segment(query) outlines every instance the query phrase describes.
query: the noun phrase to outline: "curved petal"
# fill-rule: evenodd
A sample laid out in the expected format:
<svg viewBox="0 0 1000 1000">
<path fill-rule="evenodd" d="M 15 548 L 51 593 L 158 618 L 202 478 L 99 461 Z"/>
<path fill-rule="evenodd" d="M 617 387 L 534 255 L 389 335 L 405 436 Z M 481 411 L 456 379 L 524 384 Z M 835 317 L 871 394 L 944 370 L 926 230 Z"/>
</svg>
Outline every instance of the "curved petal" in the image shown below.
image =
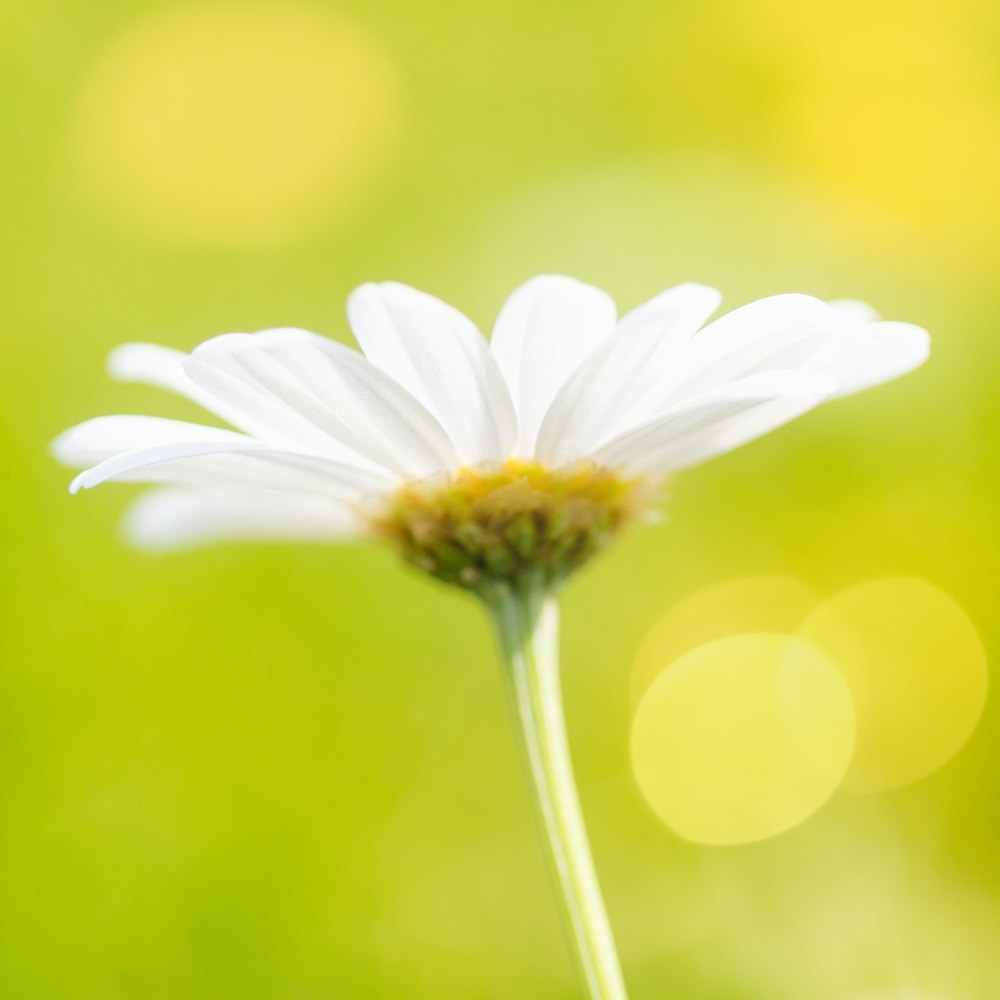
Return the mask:
<svg viewBox="0 0 1000 1000">
<path fill-rule="evenodd" d="M 387 475 L 314 456 L 271 449 L 251 441 L 191 440 L 135 450 L 114 455 L 77 476 L 69 487 L 72 493 L 91 488 L 111 480 L 137 482 L 177 482 L 260 489 L 309 492 L 336 497 L 351 503 L 371 495 L 392 491 L 400 481 Z"/>
<path fill-rule="evenodd" d="M 200 345 L 185 363 L 185 369 L 194 381 L 219 395 L 227 394 L 235 405 L 246 405 L 246 394 L 264 394 L 273 402 L 327 434 L 330 440 L 375 463 L 405 476 L 419 477 L 458 467 L 460 463 L 441 424 L 401 386 L 347 346 L 304 330 L 284 329 L 251 334 L 225 334 Z"/>
<path fill-rule="evenodd" d="M 845 395 L 901 375 L 921 364 L 929 354 L 929 338 L 925 331 L 907 324 L 867 322 L 873 311 L 862 303 L 848 302 L 831 305 L 801 294 L 773 296 L 733 311 L 701 330 L 692 340 L 683 360 L 671 375 L 660 380 L 652 394 L 660 409 L 707 390 L 756 373 L 790 369 L 827 374 L 839 383 L 835 395 Z"/>
<path fill-rule="evenodd" d="M 598 445 L 652 415 L 649 400 L 652 391 L 676 367 L 692 336 L 718 307 L 722 295 L 715 289 L 691 283 L 670 288 L 626 315 L 619 323 L 616 333 L 597 348 L 558 391 L 540 428 L 536 452 L 541 461 L 558 466 L 587 455 Z"/>
<path fill-rule="evenodd" d="M 782 294 L 758 300 L 724 315 L 699 331 L 675 370 L 656 387 L 654 401 L 658 410 L 704 390 L 763 371 L 803 367 L 824 349 L 826 336 L 832 327 L 843 322 L 829 305 L 814 297 L 798 294 Z"/>
<path fill-rule="evenodd" d="M 786 330 L 827 324 L 838 319 L 838 312 L 828 304 L 815 297 L 798 293 L 784 293 L 763 298 L 730 311 L 712 322 L 699 333 L 697 340 L 706 351 L 705 360 L 719 357 L 737 348 Z"/>
<path fill-rule="evenodd" d="M 781 369 L 792 369 L 822 373 L 835 379 L 839 386 L 833 396 L 847 395 L 902 375 L 921 365 L 929 357 L 930 341 L 926 331 L 910 324 L 883 322 L 859 322 L 848 313 L 836 312 L 824 322 L 792 327 L 759 337 L 721 357 L 715 357 L 703 366 L 696 359 L 693 373 L 672 391 L 675 398 L 685 397 L 708 387 L 757 372 Z"/>
<path fill-rule="evenodd" d="M 120 381 L 141 383 L 171 391 L 201 403 L 202 399 L 209 398 L 183 373 L 182 362 L 187 355 L 181 351 L 155 344 L 132 342 L 116 346 L 107 357 L 107 368 L 112 377 Z"/>
<path fill-rule="evenodd" d="M 128 511 L 123 526 L 126 537 L 136 546 L 148 550 L 169 550 L 222 542 L 247 540 L 318 541 L 344 541 L 360 533 L 360 527 L 351 509 L 327 498 L 292 494 L 164 488 L 150 491 L 136 501 Z"/>
<path fill-rule="evenodd" d="M 508 389 L 484 338 L 467 317 L 434 297 L 399 283 L 361 285 L 348 299 L 348 315 L 353 332 L 367 359 L 406 389 L 436 417 L 449 436 L 463 465 L 505 459 L 513 448 L 517 430 L 516 417 Z"/>
<path fill-rule="evenodd" d="M 138 415 L 111 415 L 91 419 L 66 430 L 51 443 L 50 450 L 56 459 L 68 466 L 83 467 L 102 462 L 120 453 L 186 442 L 213 443 L 236 443 L 253 444 L 252 439 L 236 432 L 178 420 Z"/>
<path fill-rule="evenodd" d="M 643 328 L 652 328 L 668 339 L 689 336 L 702 326 L 718 308 L 722 300 L 722 293 L 713 287 L 693 282 L 686 282 L 668 288 L 628 312 L 618 321 L 617 330 L 619 335 Z"/>
<path fill-rule="evenodd" d="M 158 462 L 120 473 L 114 477 L 115 481 L 177 484 L 286 492 L 307 493 L 335 498 L 353 504 L 370 497 L 389 494 L 399 487 L 401 481 L 371 471 L 313 456 L 262 449 L 258 451 L 215 453 Z"/>
<path fill-rule="evenodd" d="M 846 299 L 830 300 L 827 304 L 835 310 L 844 318 L 857 322 L 869 323 L 879 320 L 879 315 L 872 305 L 860 300 Z"/>
<path fill-rule="evenodd" d="M 616 311 L 612 299 L 601 290 L 567 277 L 542 275 L 523 284 L 508 298 L 497 319 L 491 342 L 491 349 L 511 393 L 518 419 L 517 455 L 527 458 L 533 457 L 538 432 L 549 406 L 559 389 L 580 365 L 614 330 Z"/>
<path fill-rule="evenodd" d="M 926 362 L 930 352 L 930 337 L 926 330 L 910 324 L 898 322 L 876 322 L 863 325 L 850 336 L 850 345 L 836 362 L 822 368 L 838 380 L 839 386 L 835 396 L 841 397 L 869 388 L 908 373 Z"/>
<path fill-rule="evenodd" d="M 836 382 L 827 376 L 809 372 L 775 371 L 755 375 L 702 393 L 675 406 L 641 426 L 627 431 L 600 448 L 594 456 L 596 461 L 613 468 L 624 468 L 630 475 L 662 474 L 694 465 L 733 449 L 791 420 L 823 401 L 836 389 Z"/>
<path fill-rule="evenodd" d="M 194 381 L 185 369 L 188 354 L 158 345 L 142 343 L 127 343 L 116 348 L 109 354 L 108 367 L 111 375 L 120 381 L 133 381 L 172 391 L 193 401 L 237 428 L 265 443 L 347 459 L 350 453 L 315 426 L 245 378 L 232 380 L 224 385 L 222 379 Z"/>
</svg>

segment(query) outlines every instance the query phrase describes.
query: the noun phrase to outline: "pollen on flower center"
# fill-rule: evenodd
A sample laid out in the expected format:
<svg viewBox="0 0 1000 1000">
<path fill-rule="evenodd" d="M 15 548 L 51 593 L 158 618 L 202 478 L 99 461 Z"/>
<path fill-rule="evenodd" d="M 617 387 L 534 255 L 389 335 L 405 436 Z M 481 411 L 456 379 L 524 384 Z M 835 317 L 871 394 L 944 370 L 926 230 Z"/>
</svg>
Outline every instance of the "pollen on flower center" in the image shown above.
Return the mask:
<svg viewBox="0 0 1000 1000">
<path fill-rule="evenodd" d="M 607 544 L 650 504 L 652 492 L 648 480 L 627 479 L 592 463 L 550 470 L 539 463 L 510 460 L 503 464 L 465 468 L 447 480 L 430 480 L 406 484 L 367 513 L 374 534 L 397 543 L 408 562 L 441 580 L 473 590 L 484 590 L 500 582 L 517 586 L 533 581 L 549 584 L 562 580 Z"/>
</svg>

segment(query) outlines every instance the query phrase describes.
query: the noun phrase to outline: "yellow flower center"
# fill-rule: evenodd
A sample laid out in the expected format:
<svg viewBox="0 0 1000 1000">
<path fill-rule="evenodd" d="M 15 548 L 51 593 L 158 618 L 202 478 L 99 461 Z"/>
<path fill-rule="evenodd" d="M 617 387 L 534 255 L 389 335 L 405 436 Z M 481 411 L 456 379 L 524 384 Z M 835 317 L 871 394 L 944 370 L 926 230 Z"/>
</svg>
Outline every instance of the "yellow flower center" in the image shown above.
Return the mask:
<svg viewBox="0 0 1000 1000">
<path fill-rule="evenodd" d="M 406 484 L 369 513 L 369 523 L 375 534 L 398 544 L 408 562 L 443 581 L 482 592 L 496 585 L 557 584 L 601 549 L 651 503 L 653 496 L 647 480 L 627 479 L 592 463 L 550 470 L 537 463 L 510 460 L 500 465 L 464 468 L 447 480 L 430 480 Z"/>
</svg>

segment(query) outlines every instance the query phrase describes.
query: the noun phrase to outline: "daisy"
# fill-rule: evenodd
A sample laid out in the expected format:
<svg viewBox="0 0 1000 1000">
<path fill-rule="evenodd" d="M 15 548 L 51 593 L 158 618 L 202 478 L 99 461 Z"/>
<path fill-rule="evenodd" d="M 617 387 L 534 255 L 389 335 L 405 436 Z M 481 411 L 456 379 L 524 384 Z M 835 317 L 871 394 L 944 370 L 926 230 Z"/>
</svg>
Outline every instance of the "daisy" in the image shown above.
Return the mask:
<svg viewBox="0 0 1000 1000">
<path fill-rule="evenodd" d="M 440 577 L 469 587 L 539 571 L 556 581 L 587 558 L 650 500 L 663 477 L 742 445 L 827 400 L 900 375 L 927 357 L 928 335 L 910 324 L 877 322 L 855 302 L 839 309 L 805 295 L 780 295 L 753 303 L 704 326 L 720 302 L 717 291 L 692 283 L 669 289 L 616 322 L 615 304 L 604 292 L 566 277 L 538 277 L 514 291 L 499 315 L 489 346 L 467 317 L 431 296 L 396 283 L 366 284 L 351 295 L 347 313 L 363 354 L 305 330 L 283 329 L 216 336 L 188 354 L 153 345 L 129 344 L 114 350 L 108 363 L 113 376 L 167 388 L 200 404 L 235 430 L 148 416 L 107 415 L 64 432 L 52 446 L 61 462 L 88 468 L 72 482 L 72 493 L 112 480 L 170 484 L 144 495 L 127 518 L 126 532 L 140 546 L 163 548 L 235 538 L 340 539 L 358 535 L 394 537 L 412 562 Z"/>
<path fill-rule="evenodd" d="M 620 319 L 608 294 L 567 277 L 541 276 L 522 285 L 506 300 L 488 344 L 470 320 L 440 300 L 398 283 L 366 284 L 350 295 L 347 316 L 362 353 L 302 329 L 222 334 L 187 354 L 154 345 L 129 343 L 112 352 L 109 364 L 114 377 L 159 386 L 194 400 L 232 429 L 147 416 L 105 415 L 68 430 L 53 443 L 60 461 L 85 469 L 71 484 L 72 493 L 113 480 L 161 484 L 132 506 L 126 532 L 141 547 L 168 548 L 237 538 L 340 539 L 362 536 L 389 540 L 418 569 L 484 597 L 498 625 L 525 756 L 584 982 L 591 997 L 618 1000 L 626 995 L 591 864 L 566 748 L 558 686 L 554 589 L 655 502 L 665 477 L 747 443 L 824 402 L 894 378 L 922 364 L 929 352 L 927 332 L 905 323 L 881 322 L 861 303 L 830 304 L 798 293 L 765 298 L 708 322 L 720 303 L 718 291 L 695 283 L 672 287 Z"/>
</svg>

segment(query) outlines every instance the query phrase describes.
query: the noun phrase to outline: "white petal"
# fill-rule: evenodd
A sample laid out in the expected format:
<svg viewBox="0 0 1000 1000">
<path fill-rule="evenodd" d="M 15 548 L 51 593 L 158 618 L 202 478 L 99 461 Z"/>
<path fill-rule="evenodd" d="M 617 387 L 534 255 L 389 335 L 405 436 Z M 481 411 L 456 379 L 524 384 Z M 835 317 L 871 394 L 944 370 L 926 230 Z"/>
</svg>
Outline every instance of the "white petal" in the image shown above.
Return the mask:
<svg viewBox="0 0 1000 1000">
<path fill-rule="evenodd" d="M 314 456 L 271 449 L 246 439 L 245 441 L 205 440 L 166 444 L 122 453 L 107 459 L 77 476 L 69 489 L 74 493 L 111 480 L 137 482 L 174 482 L 312 492 L 338 497 L 351 503 L 370 495 L 388 492 L 399 484 L 387 475 Z"/>
<path fill-rule="evenodd" d="M 70 492 L 74 494 L 83 489 L 88 489 L 147 466 L 178 459 L 183 459 L 206 455 L 221 454 L 230 451 L 245 451 L 258 449 L 262 447 L 247 438 L 245 442 L 201 441 L 189 441 L 166 444 L 120 453 L 104 460 L 81 473 L 71 482 Z"/>
<path fill-rule="evenodd" d="M 149 464 L 115 475 L 115 481 L 180 484 L 318 494 L 339 499 L 347 503 L 356 503 L 368 497 L 390 493 L 401 485 L 401 480 L 390 478 L 388 474 L 378 473 L 319 457 L 262 448 L 258 450 L 199 455 Z"/>
<path fill-rule="evenodd" d="M 615 334 L 600 345 L 559 390 L 546 415 L 538 436 L 537 455 L 541 461 L 557 466 L 585 456 L 606 440 L 651 416 L 650 393 L 676 367 L 693 334 L 717 308 L 722 296 L 715 289 L 695 284 L 684 284 L 667 290 L 626 315 L 619 323 Z"/>
<path fill-rule="evenodd" d="M 141 343 L 128 343 L 115 348 L 108 357 L 109 372 L 121 381 L 133 381 L 166 389 L 187 397 L 232 425 L 266 443 L 342 458 L 348 457 L 346 451 L 313 425 L 240 373 L 230 379 L 209 377 L 195 382 L 185 369 L 188 354 L 157 345 Z"/>
<path fill-rule="evenodd" d="M 51 443 L 51 453 L 60 461 L 68 466 L 82 467 L 96 464 L 123 452 L 185 442 L 214 443 L 252 443 L 250 438 L 232 431 L 183 421 L 147 416 L 114 415 L 94 418 L 68 429 Z"/>
<path fill-rule="evenodd" d="M 673 378 L 663 381 L 657 391 L 664 406 L 709 388 L 758 372 L 785 369 L 820 372 L 835 378 L 839 384 L 836 395 L 847 395 L 906 373 L 921 364 L 929 355 L 929 338 L 925 330 L 907 324 L 866 321 L 874 312 L 861 302 L 841 302 L 834 306 L 803 295 L 780 295 L 754 303 L 730 313 L 706 327 L 694 337 L 684 365 Z"/>
<path fill-rule="evenodd" d="M 661 474 L 694 465 L 739 446 L 787 422 L 821 402 L 835 390 L 836 382 L 827 376 L 806 372 L 775 371 L 756 375 L 707 391 L 676 405 L 658 417 L 617 437 L 599 449 L 594 457 L 599 463 L 614 468 L 622 468 L 632 474 Z"/>
<path fill-rule="evenodd" d="M 567 277 L 543 276 L 530 280 L 515 291 L 504 304 L 496 323 L 491 342 L 491 349 L 509 388 L 518 417 L 517 455 L 533 458 L 538 432 L 550 404 L 561 387 L 580 365 L 614 330 L 616 311 L 613 301 L 605 292 Z"/>
<path fill-rule="evenodd" d="M 828 301 L 829 306 L 834 309 L 844 318 L 852 321 L 865 323 L 877 321 L 879 316 L 876 310 L 869 304 L 860 300 L 843 299 Z"/>
<path fill-rule="evenodd" d="M 155 344 L 141 343 L 125 343 L 113 349 L 107 359 L 108 372 L 116 379 L 127 382 L 138 382 L 169 390 L 200 402 L 205 394 L 189 380 L 183 371 L 182 362 L 187 355 L 183 352 Z"/>
<path fill-rule="evenodd" d="M 664 337 L 689 336 L 704 324 L 718 308 L 722 300 L 722 292 L 712 287 L 692 282 L 686 282 L 666 289 L 628 312 L 617 323 L 617 333 L 627 333 L 639 328 L 652 328 L 660 331 Z"/>
<path fill-rule="evenodd" d="M 723 315 L 704 328 L 698 336 L 699 343 L 710 350 L 708 356 L 725 354 L 738 347 L 785 330 L 824 324 L 837 319 L 838 313 L 830 305 L 815 297 L 797 293 L 787 293 L 767 297 L 750 303 Z"/>
<path fill-rule="evenodd" d="M 819 299 L 799 294 L 785 294 L 758 300 L 724 315 L 699 331 L 692 340 L 683 360 L 672 374 L 658 385 L 655 394 L 658 407 L 670 405 L 703 390 L 759 372 L 806 367 L 824 348 L 827 335 L 832 328 L 843 323 L 834 309 Z"/>
<path fill-rule="evenodd" d="M 822 369 L 837 379 L 839 386 L 836 396 L 845 396 L 893 379 L 914 370 L 926 361 L 930 352 L 930 337 L 926 330 L 910 324 L 898 322 L 877 322 L 863 325 L 854 331 L 843 331 L 842 337 L 851 344 L 835 363 L 826 366 Z"/>
<path fill-rule="evenodd" d="M 460 463 L 441 424 L 406 390 L 348 347 L 307 331 L 288 329 L 249 334 L 227 334 L 200 345 L 184 365 L 192 380 L 220 395 L 226 392 L 236 405 L 245 405 L 246 392 L 264 393 L 272 403 L 303 419 L 329 436 L 329 440 L 386 468 L 414 478 L 456 468 Z"/>
<path fill-rule="evenodd" d="M 249 492 L 184 489 L 159 489 L 148 492 L 133 504 L 126 516 L 123 527 L 126 535 L 133 544 L 143 549 L 164 550 L 237 540 L 342 541 L 358 534 L 359 526 L 352 512 L 342 505 L 323 497 L 288 494 L 269 494 L 263 491 Z"/>
<path fill-rule="evenodd" d="M 510 454 L 516 438 L 516 420 L 510 394 L 484 338 L 469 319 L 440 300 L 404 285 L 389 283 L 361 285 L 348 299 L 348 313 L 352 329 L 367 359 L 405 388 L 441 422 L 463 464 L 502 460 Z"/>
<path fill-rule="evenodd" d="M 692 361 L 693 372 L 686 380 L 673 387 L 673 398 L 684 398 L 694 392 L 757 372 L 781 369 L 792 369 L 822 373 L 835 379 L 839 386 L 834 396 L 847 395 L 903 375 L 922 364 L 929 355 L 929 335 L 923 329 L 904 323 L 858 322 L 842 314 L 834 314 L 826 322 L 794 327 L 756 338 L 723 357 L 713 357 L 706 365 L 697 360 Z M 694 340 L 699 341 L 711 328 L 707 328 Z"/>
</svg>

